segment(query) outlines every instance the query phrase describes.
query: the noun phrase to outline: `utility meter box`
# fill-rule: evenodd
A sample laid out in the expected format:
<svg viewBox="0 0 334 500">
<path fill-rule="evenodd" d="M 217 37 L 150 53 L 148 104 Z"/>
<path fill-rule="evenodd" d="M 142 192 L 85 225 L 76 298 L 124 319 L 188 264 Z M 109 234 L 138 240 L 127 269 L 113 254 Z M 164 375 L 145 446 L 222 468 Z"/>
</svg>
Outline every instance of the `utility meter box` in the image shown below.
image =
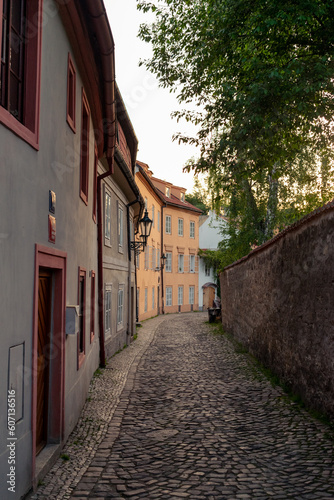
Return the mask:
<svg viewBox="0 0 334 500">
<path fill-rule="evenodd" d="M 79 305 L 70 305 L 66 307 L 66 320 L 65 331 L 67 335 L 75 335 L 79 330 Z"/>
</svg>

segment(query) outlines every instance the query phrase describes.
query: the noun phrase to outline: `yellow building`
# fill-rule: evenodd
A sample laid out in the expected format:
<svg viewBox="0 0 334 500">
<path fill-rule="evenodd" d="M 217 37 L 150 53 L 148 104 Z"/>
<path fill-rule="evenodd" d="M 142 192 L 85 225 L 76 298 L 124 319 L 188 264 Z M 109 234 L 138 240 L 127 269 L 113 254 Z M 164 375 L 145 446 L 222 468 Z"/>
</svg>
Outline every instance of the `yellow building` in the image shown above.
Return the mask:
<svg viewBox="0 0 334 500">
<path fill-rule="evenodd" d="M 138 256 L 137 279 L 137 290 L 138 320 L 142 320 L 160 314 L 198 310 L 198 273 L 199 217 L 202 212 L 185 200 L 186 189 L 174 185 L 169 182 L 155 178 L 147 165 L 141 162 L 137 162 L 136 175 L 136 182 L 145 201 L 149 216 L 153 221 L 151 234 L 144 252 Z"/>
</svg>

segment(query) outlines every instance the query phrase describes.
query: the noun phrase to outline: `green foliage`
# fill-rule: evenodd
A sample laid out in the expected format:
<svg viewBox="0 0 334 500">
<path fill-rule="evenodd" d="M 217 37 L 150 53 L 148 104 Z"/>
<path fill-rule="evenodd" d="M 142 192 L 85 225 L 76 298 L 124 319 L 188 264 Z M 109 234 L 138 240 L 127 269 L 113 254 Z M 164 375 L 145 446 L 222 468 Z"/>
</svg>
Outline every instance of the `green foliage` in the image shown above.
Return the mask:
<svg viewBox="0 0 334 500">
<path fill-rule="evenodd" d="M 195 178 L 194 188 L 192 193 L 186 194 L 185 199 L 190 203 L 201 210 L 202 210 L 204 215 L 208 215 L 210 208 L 210 197 L 209 193 L 200 183 L 199 179 Z"/>
<path fill-rule="evenodd" d="M 161 0 L 156 2 L 138 1 L 138 8 L 145 12 L 152 11 L 155 15 L 154 24 L 141 26 L 139 36 L 152 45 L 153 55 L 151 59 L 142 62 L 158 79 L 161 85 L 177 93 L 179 102 L 197 104 L 199 112 L 184 110 L 174 114 L 178 119 L 183 118 L 196 124 L 200 129 L 196 137 L 176 136 L 179 141 L 198 145 L 200 153 L 198 160 L 189 162 L 186 169 L 197 173 L 208 173 L 208 187 L 217 210 L 224 205 L 230 221 L 229 237 L 220 250 L 228 254 L 224 257 L 219 256 L 221 264 L 248 253 L 253 246 L 261 244 L 277 231 L 330 199 L 334 196 L 333 182 L 332 117 L 334 113 L 334 90 L 333 67 L 334 45 L 334 0 L 222 0 Z"/>
</svg>

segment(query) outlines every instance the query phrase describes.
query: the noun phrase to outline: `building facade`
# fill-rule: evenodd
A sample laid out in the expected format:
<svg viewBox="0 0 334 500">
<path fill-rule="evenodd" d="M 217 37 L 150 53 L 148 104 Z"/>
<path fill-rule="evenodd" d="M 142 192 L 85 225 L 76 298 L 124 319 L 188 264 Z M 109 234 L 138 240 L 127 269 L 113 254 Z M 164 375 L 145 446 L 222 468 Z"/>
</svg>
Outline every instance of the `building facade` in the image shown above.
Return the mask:
<svg viewBox="0 0 334 500">
<path fill-rule="evenodd" d="M 144 198 L 147 205 L 149 214 L 154 221 L 155 227 L 152 231 L 148 246 L 139 258 L 139 268 L 137 272 L 137 288 L 139 308 L 139 320 L 162 313 L 186 312 L 198 309 L 198 273 L 199 217 L 202 212 L 185 200 L 186 190 L 166 181 L 155 178 L 145 163 L 137 162 L 136 181 L 141 183 Z"/>
<path fill-rule="evenodd" d="M 201 215 L 199 219 L 199 248 L 202 250 L 217 250 L 219 242 L 224 238 L 222 231 L 227 228 L 227 219 L 221 215 L 217 215 L 214 211 L 210 211 L 208 215 Z M 199 294 L 198 301 L 200 310 L 207 310 L 208 307 L 212 307 L 214 299 L 217 299 L 217 284 L 218 278 L 216 270 L 214 268 L 207 265 L 204 258 L 200 256 L 199 263 Z"/>
<path fill-rule="evenodd" d="M 0 88 L 0 230 L 1 279 L 0 284 L 1 344 L 0 382 L 1 398 L 0 427 L 0 499 L 20 499 L 46 473 L 78 420 L 94 371 L 116 347 L 126 342 L 133 333 L 135 287 L 133 257 L 131 263 L 128 240 L 144 207 L 133 179 L 133 172 L 137 143 L 126 115 L 122 114 L 122 103 L 115 86 L 113 38 L 102 0 L 65 1 L 36 0 L 16 2 L 0 0 L 0 39 L 1 51 Z M 110 247 L 106 241 L 106 198 L 101 193 L 110 193 L 111 214 L 109 219 Z M 108 284 L 111 284 L 110 338 L 105 324 Z M 116 99 L 119 128 L 116 127 Z"/>
</svg>

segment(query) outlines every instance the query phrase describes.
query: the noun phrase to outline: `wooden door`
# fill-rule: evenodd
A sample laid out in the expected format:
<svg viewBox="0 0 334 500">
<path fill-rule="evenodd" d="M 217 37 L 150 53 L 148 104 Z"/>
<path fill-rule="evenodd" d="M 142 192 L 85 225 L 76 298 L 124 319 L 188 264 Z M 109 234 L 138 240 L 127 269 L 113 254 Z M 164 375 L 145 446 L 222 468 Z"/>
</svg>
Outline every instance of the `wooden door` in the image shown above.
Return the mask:
<svg viewBox="0 0 334 500">
<path fill-rule="evenodd" d="M 203 289 L 203 310 L 205 310 L 208 308 L 213 306 L 213 302 L 215 298 L 215 288 L 210 286 L 209 288 L 209 286 Z"/>
<path fill-rule="evenodd" d="M 48 407 L 49 381 L 49 362 L 48 355 L 50 344 L 51 308 L 52 280 L 51 272 L 46 270 L 40 270 L 39 277 L 38 302 L 38 333 L 37 356 L 37 400 L 36 423 L 36 455 L 40 452 L 46 444 L 47 440 Z"/>
</svg>

